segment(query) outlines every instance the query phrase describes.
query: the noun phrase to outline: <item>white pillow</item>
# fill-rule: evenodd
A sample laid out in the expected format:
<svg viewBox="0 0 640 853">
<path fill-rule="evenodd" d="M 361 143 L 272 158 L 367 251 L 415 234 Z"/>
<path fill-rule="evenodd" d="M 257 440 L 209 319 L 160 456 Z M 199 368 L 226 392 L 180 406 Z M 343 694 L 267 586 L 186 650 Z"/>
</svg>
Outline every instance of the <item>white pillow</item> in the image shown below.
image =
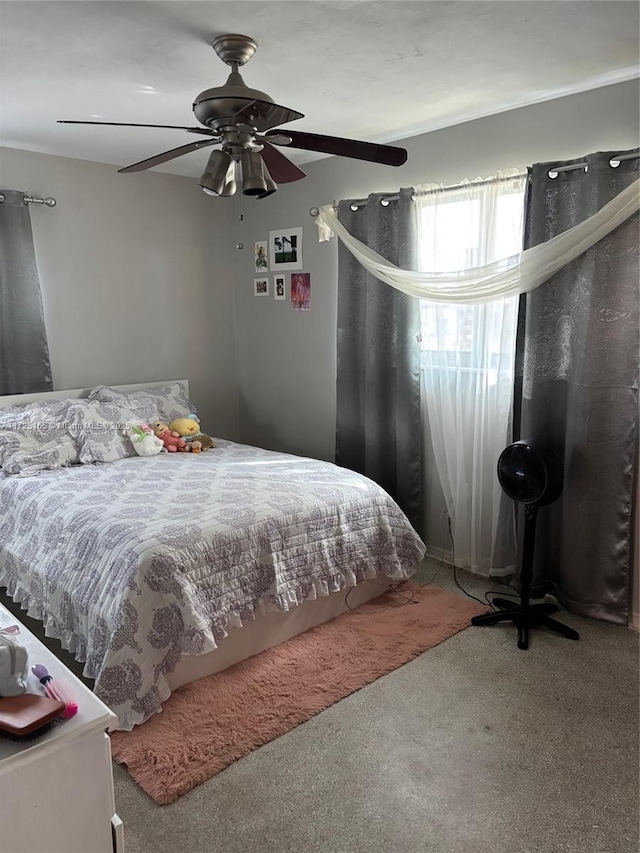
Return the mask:
<svg viewBox="0 0 640 853">
<path fill-rule="evenodd" d="M 129 433 L 130 427 L 141 420 L 126 407 L 121 406 L 119 402 L 103 402 L 99 400 L 83 400 L 73 401 L 69 414 L 78 449 L 79 461 L 84 464 L 110 462 L 136 455 Z"/>
<path fill-rule="evenodd" d="M 131 412 L 131 416 L 138 421 L 150 422 L 160 420 L 170 423 L 174 419 L 197 413 L 195 406 L 187 397 L 182 383 L 169 383 L 169 384 L 143 390 L 130 392 L 123 392 L 107 386 L 96 386 L 89 394 L 89 401 L 97 400 L 102 402 L 117 403 L 121 405 Z"/>
<path fill-rule="evenodd" d="M 5 474 L 33 474 L 41 471 L 59 468 L 78 463 L 79 459 L 78 449 L 69 415 L 71 405 L 76 401 L 68 400 L 57 400 L 55 401 L 38 401 L 25 406 L 13 406 L 0 411 L 0 464 Z"/>
</svg>

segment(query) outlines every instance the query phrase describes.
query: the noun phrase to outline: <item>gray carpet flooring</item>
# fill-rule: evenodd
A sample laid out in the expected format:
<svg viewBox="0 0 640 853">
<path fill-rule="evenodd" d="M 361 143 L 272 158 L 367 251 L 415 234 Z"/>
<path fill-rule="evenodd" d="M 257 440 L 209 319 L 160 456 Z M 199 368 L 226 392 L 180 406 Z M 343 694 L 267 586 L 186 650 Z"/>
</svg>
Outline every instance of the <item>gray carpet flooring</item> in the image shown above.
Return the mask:
<svg viewBox="0 0 640 853">
<path fill-rule="evenodd" d="M 517 650 L 514 626 L 471 627 L 253 753 L 167 807 L 159 807 L 132 781 L 125 768 L 114 764 L 117 810 L 125 825 L 126 853 L 312 853 L 577 853 L 637 853 L 639 836 L 638 757 L 638 635 L 630 630 L 562 613 L 560 619 L 580 632 L 578 643 L 541 630 L 533 632 L 528 651 Z M 474 594 L 496 587 L 459 571 L 459 581 Z M 434 583 L 458 594 L 449 567 L 440 570 Z M 438 567 L 425 560 L 418 577 L 427 583 Z"/>
</svg>

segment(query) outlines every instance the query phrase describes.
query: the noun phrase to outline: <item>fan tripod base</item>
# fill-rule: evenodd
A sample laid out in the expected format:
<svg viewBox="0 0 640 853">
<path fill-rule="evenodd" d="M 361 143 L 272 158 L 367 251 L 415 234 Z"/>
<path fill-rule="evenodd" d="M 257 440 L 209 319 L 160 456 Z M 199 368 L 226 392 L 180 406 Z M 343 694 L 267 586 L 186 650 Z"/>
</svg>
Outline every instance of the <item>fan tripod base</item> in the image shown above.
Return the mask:
<svg viewBox="0 0 640 853">
<path fill-rule="evenodd" d="M 518 631 L 517 647 L 521 649 L 527 649 L 529 642 L 529 632 L 532 627 L 540 626 L 556 632 L 572 640 L 579 640 L 579 634 L 571 628 L 551 618 L 549 614 L 556 612 L 559 608 L 553 603 L 528 604 L 528 602 L 519 605 L 506 599 L 496 598 L 492 603 L 501 609 L 496 612 L 472 617 L 471 624 L 475 626 L 491 625 L 504 621 L 512 621 L 517 625 Z"/>
</svg>

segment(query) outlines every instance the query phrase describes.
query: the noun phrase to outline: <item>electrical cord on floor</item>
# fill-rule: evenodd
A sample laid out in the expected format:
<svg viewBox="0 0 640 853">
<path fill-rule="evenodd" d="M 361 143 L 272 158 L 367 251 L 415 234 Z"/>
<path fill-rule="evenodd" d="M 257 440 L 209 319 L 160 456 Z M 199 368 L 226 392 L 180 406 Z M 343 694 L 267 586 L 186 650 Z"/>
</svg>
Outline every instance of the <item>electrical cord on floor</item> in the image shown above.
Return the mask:
<svg viewBox="0 0 640 853">
<path fill-rule="evenodd" d="M 452 557 L 454 580 L 459 589 L 468 597 L 483 605 L 485 602 L 467 592 L 458 581 L 457 576 L 457 568 L 455 562 L 455 545 L 452 532 L 451 522 L 451 518 L 447 516 L 449 536 L 452 544 Z M 495 612 L 496 608 L 493 603 L 489 598 L 489 595 L 497 595 L 504 598 L 513 598 L 516 602 L 520 602 L 520 596 L 513 592 L 512 594 L 504 593 L 500 590 L 487 590 L 484 594 L 484 598 L 487 603 Z M 512 589 L 509 583 L 494 578 L 490 578 L 494 582 L 499 583 Z"/>
<path fill-rule="evenodd" d="M 488 596 L 494 594 L 503 598 L 514 599 L 514 603 L 520 603 L 520 596 L 513 594 L 504 593 L 498 590 L 488 590 L 484 593 L 484 597 L 490 607 L 495 611 L 497 609 L 494 605 L 492 600 L 490 600 Z"/>
<path fill-rule="evenodd" d="M 400 584 L 387 584 L 367 579 L 365 582 L 377 585 L 382 587 L 388 592 L 396 595 L 403 599 L 403 603 L 392 605 L 376 605 L 375 610 L 364 611 L 351 607 L 348 600 L 350 595 L 356 588 L 355 586 L 350 588 L 345 595 L 345 604 L 348 610 L 358 615 L 373 615 L 381 609 L 395 609 L 398 607 L 403 607 L 409 604 L 418 604 L 417 600 L 411 589 L 405 591 L 400 588 Z"/>
<path fill-rule="evenodd" d="M 444 559 L 445 549 L 442 549 L 441 559 L 438 567 L 431 578 L 427 582 L 425 585 L 429 586 L 433 583 L 440 572 L 444 564 Z"/>
<path fill-rule="evenodd" d="M 412 590 L 403 591 L 399 588 L 400 584 L 387 584 L 366 579 L 365 582 L 375 584 L 382 587 L 388 592 L 399 596 L 404 602 L 394 605 L 377 605 L 375 610 L 364 611 L 351 607 L 348 600 L 350 595 L 356 587 L 350 587 L 345 596 L 345 604 L 348 610 L 358 615 L 372 615 L 378 612 L 381 608 L 392 609 L 418 603 Z M 452 547 L 452 560 L 454 581 L 457 587 L 469 598 L 483 605 L 487 603 L 495 612 L 495 607 L 489 596 L 496 595 L 506 598 L 513 598 L 516 602 L 520 602 L 520 596 L 515 593 L 505 593 L 500 590 L 487 590 L 484 594 L 485 602 L 465 590 L 459 581 L 457 575 L 457 567 L 455 561 L 455 544 L 452 529 L 451 518 L 447 515 L 448 531 Z M 438 575 L 444 563 L 444 549 L 437 569 L 426 585 L 431 585 Z M 508 582 L 491 577 L 492 581 L 513 589 Z"/>
<path fill-rule="evenodd" d="M 459 582 L 457 578 L 457 569 L 455 561 L 455 545 L 453 536 L 450 516 L 447 516 L 448 528 L 449 535 L 452 545 L 452 558 L 454 581 L 460 590 L 469 598 L 476 601 L 481 604 L 485 603 L 475 596 L 466 591 Z"/>
</svg>

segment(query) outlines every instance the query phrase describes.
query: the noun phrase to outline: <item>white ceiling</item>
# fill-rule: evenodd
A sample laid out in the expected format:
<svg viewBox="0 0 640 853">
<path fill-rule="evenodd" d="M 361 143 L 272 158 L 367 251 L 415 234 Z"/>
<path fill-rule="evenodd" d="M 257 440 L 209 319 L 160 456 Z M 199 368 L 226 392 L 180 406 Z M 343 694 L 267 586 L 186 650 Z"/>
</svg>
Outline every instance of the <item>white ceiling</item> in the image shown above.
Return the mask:
<svg viewBox="0 0 640 853">
<path fill-rule="evenodd" d="M 385 0 L 379 3 L 362 0 L 261 0 L 155 2 L 82 0 L 33 2 L 0 0 L 0 145 L 124 166 L 195 139 L 182 131 L 61 126 L 55 119 L 86 119 L 198 126 L 190 108 L 195 95 L 206 88 L 223 85 L 229 70 L 216 56 L 209 44 L 216 35 L 235 31 L 254 37 L 259 45 L 256 55 L 241 71 L 247 84 L 270 94 L 274 101 L 305 113 L 291 128 L 384 143 L 519 106 L 639 76 L 639 2 L 482 1 Z M 158 167 L 173 174 L 199 176 L 210 152 L 201 150 Z M 287 155 L 300 165 L 316 155 L 287 149 Z"/>
</svg>

